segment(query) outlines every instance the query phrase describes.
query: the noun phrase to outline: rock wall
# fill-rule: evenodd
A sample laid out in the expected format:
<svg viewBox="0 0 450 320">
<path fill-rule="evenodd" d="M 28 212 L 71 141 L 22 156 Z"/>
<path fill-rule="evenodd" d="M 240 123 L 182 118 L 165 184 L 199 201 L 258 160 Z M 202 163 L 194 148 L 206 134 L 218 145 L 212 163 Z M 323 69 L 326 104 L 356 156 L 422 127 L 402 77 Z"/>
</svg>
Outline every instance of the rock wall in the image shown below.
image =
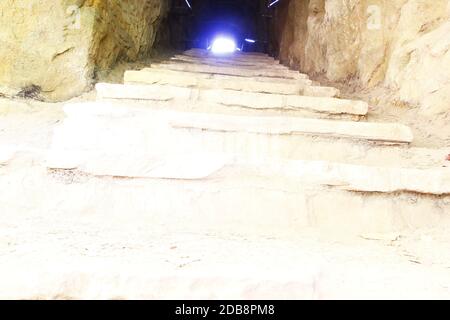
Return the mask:
<svg viewBox="0 0 450 320">
<path fill-rule="evenodd" d="M 89 87 L 97 72 L 106 70 L 115 64 L 119 59 L 135 60 L 148 54 L 152 48 L 160 20 L 166 13 L 168 1 L 162 0 L 2 0 L 0 4 L 0 86 L 6 86 L 17 89 L 32 85 L 41 86 L 43 96 L 51 100 L 64 100 L 79 94 Z"/>
<path fill-rule="evenodd" d="M 379 85 L 385 85 L 397 92 L 401 100 L 421 107 L 423 113 L 436 114 L 450 111 L 450 32 L 450 0 L 444 0 L 297 0 L 283 2 L 275 13 L 275 28 L 281 29 L 278 45 L 280 50 L 280 57 L 284 62 L 297 67 L 303 71 L 314 74 L 323 74 L 332 81 L 345 81 L 351 78 L 357 78 L 363 87 L 373 87 Z"/>
</svg>

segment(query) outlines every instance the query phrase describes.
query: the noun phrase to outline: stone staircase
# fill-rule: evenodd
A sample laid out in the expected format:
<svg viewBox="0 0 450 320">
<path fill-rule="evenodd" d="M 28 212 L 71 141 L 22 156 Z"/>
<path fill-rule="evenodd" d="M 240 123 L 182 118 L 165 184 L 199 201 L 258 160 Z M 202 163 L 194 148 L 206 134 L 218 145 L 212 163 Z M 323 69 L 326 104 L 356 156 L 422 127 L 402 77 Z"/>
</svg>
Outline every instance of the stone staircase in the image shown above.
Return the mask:
<svg viewBox="0 0 450 320">
<path fill-rule="evenodd" d="M 158 221 L 177 219 L 194 228 L 271 232 L 276 225 L 279 233 L 305 226 L 332 228 L 357 234 L 365 232 L 386 232 L 436 223 L 450 210 L 446 195 L 450 194 L 450 169 L 443 166 L 443 150 L 409 147 L 414 137 L 409 127 L 400 124 L 367 122 L 368 106 L 366 102 L 339 99 L 339 90 L 313 83 L 307 75 L 292 71 L 266 55 L 241 53 L 228 57 L 215 57 L 203 50 L 192 50 L 139 71 L 126 71 L 123 84 L 97 83 L 97 101 L 65 105 L 66 119 L 56 130 L 47 165 L 52 170 L 73 170 L 97 177 L 120 177 L 139 181 L 149 198 L 158 203 L 151 214 Z M 156 205 L 149 200 L 146 205 L 133 208 L 133 215 L 148 214 L 148 208 Z M 179 202 L 180 210 L 173 210 L 174 201 Z"/>
<path fill-rule="evenodd" d="M 413 135 L 409 127 L 395 123 L 367 122 L 368 105 L 364 102 L 340 99 L 338 90 L 311 81 L 308 76 L 287 69 L 266 55 L 241 53 L 230 57 L 213 57 L 203 50 L 192 50 L 139 71 L 126 71 L 123 84 L 98 83 L 96 101 L 68 103 L 64 106 L 65 119 L 54 128 L 50 150 L 0 147 L 0 201 L 4 223 L 0 229 L 0 281 L 3 298 L 35 298 L 244 299 L 379 298 L 440 298 L 448 296 L 448 268 L 433 266 L 433 273 L 425 265 L 412 263 L 403 255 L 394 253 L 394 244 L 402 233 L 419 228 L 449 225 L 450 170 L 443 161 L 448 150 L 412 147 Z M 386 239 L 387 245 L 362 239 Z"/>
</svg>

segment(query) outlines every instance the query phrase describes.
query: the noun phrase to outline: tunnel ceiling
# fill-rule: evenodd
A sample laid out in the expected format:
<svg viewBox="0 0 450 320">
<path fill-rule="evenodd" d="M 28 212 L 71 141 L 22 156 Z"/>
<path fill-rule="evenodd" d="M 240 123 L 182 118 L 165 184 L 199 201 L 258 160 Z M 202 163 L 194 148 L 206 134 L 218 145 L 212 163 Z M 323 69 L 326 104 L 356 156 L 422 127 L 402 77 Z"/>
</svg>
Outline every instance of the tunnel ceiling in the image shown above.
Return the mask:
<svg viewBox="0 0 450 320">
<path fill-rule="evenodd" d="M 260 13 L 260 1 L 256 0 L 191 0 L 193 11 L 200 23 L 213 20 L 227 20 L 235 22 L 238 20 L 246 20 L 247 24 L 251 20 L 255 20 Z"/>
</svg>

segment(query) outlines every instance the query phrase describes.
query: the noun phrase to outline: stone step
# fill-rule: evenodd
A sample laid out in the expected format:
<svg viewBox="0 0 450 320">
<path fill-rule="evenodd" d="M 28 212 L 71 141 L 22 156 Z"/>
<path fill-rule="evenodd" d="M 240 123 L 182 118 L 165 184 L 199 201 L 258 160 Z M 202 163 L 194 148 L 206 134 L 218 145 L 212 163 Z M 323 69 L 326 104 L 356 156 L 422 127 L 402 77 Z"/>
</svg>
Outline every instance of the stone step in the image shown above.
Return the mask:
<svg viewBox="0 0 450 320">
<path fill-rule="evenodd" d="M 266 56 L 253 56 L 234 54 L 236 55 L 226 55 L 224 56 L 211 54 L 207 55 L 196 55 L 181 53 L 173 56 L 180 57 L 190 59 L 207 59 L 216 60 L 231 61 L 235 61 L 253 63 L 259 63 L 263 62 L 268 63 L 279 64 L 279 60 L 272 57 Z"/>
<path fill-rule="evenodd" d="M 170 64 L 174 63 L 181 64 L 204 65 L 219 67 L 239 67 L 243 69 L 255 69 L 270 70 L 274 70 L 289 71 L 290 69 L 284 66 L 277 64 L 270 64 L 265 62 L 261 63 L 254 63 L 234 61 L 215 61 L 210 59 L 192 60 L 173 58 L 169 60 L 165 60 L 160 63 L 165 64 Z"/>
<path fill-rule="evenodd" d="M 168 85 L 186 87 L 194 87 L 206 89 L 226 89 L 240 91 L 293 95 L 319 96 L 324 97 L 335 97 L 339 95 L 339 90 L 331 87 L 320 87 L 307 85 L 312 82 L 308 80 L 302 81 L 300 80 L 296 83 L 288 84 L 273 82 L 250 81 L 239 78 L 232 79 L 210 76 L 207 74 L 202 77 L 192 77 L 192 75 L 186 74 L 179 72 L 168 73 L 163 71 L 154 70 L 152 71 L 126 71 L 124 75 L 124 84 L 151 84 Z"/>
<path fill-rule="evenodd" d="M 274 58 L 266 54 L 255 54 L 239 52 L 235 52 L 234 54 L 224 54 L 226 55 L 215 54 L 210 51 L 205 51 L 200 53 L 196 52 L 186 51 L 181 55 L 197 58 L 212 58 L 229 59 L 247 61 L 275 61 Z"/>
<path fill-rule="evenodd" d="M 408 127 L 392 124 L 363 123 L 280 117 L 256 117 L 161 111 L 154 111 L 146 106 L 124 103 L 94 102 L 96 103 L 68 104 L 65 108 L 67 117 L 62 126 L 55 130 L 54 148 L 59 149 L 70 148 L 74 150 L 71 154 L 63 153 L 76 163 L 78 158 L 86 153 L 95 158 L 95 154 L 101 150 L 106 154 L 116 155 L 110 159 L 120 159 L 126 163 L 130 154 L 141 155 L 145 158 L 150 154 L 195 153 L 211 153 L 237 155 L 247 159 L 256 159 L 270 157 L 293 160 L 320 160 L 370 166 L 396 166 L 412 168 L 430 168 L 442 165 L 447 151 L 436 150 L 431 153 L 428 149 L 404 148 L 401 144 L 396 146 L 390 145 L 395 141 L 410 141 L 412 137 Z M 106 165 L 100 161 L 99 166 Z"/>
<path fill-rule="evenodd" d="M 263 53 L 251 52 L 242 52 L 242 51 L 231 54 L 217 55 L 212 53 L 211 51 L 202 49 L 189 49 L 191 50 L 184 51 L 183 54 L 185 55 L 197 57 L 203 57 L 208 56 L 226 58 L 233 58 L 266 59 L 274 59 L 268 55 Z"/>
<path fill-rule="evenodd" d="M 299 84 L 304 85 L 313 85 L 313 81 L 307 78 L 307 76 L 299 79 L 285 78 L 277 78 L 260 76 L 254 77 L 245 77 L 233 75 L 228 75 L 211 73 L 203 72 L 192 72 L 180 70 L 172 70 L 165 68 L 159 68 L 155 66 L 149 68 L 144 68 L 138 71 L 147 72 L 157 72 L 161 74 L 166 74 L 174 76 L 178 75 L 206 79 L 211 79 L 228 80 L 237 81 L 242 80 L 254 82 L 268 82 L 273 83 L 275 82 L 281 84 L 295 85 Z"/>
<path fill-rule="evenodd" d="M 205 66 L 210 67 L 215 67 L 223 69 L 239 69 L 244 71 L 249 70 L 254 71 L 254 70 L 270 72 L 279 72 L 282 74 L 300 74 L 299 71 L 293 70 L 281 65 L 277 65 L 264 63 L 254 64 L 244 63 L 226 62 L 228 63 L 210 61 L 206 60 L 200 61 L 186 61 L 175 59 L 160 61 L 159 64 L 164 66 L 166 65 L 170 66 L 175 65 L 180 65 L 194 67 L 201 67 Z M 302 74 L 302 77 L 307 77 L 307 74 Z"/>
<path fill-rule="evenodd" d="M 368 105 L 364 102 L 332 98 L 312 97 L 293 95 L 283 95 L 258 93 L 218 89 L 196 89 L 163 85 L 117 84 L 98 83 L 96 86 L 97 96 L 98 100 L 105 99 L 148 100 L 162 101 L 181 100 L 196 102 L 207 102 L 219 104 L 226 106 L 235 106 L 253 109 L 279 109 L 305 111 L 309 113 L 314 113 L 334 115 L 342 115 L 363 116 L 367 114 L 368 110 Z"/>
<path fill-rule="evenodd" d="M 318 97 L 339 97 L 340 95 L 340 90 L 336 88 L 332 87 L 317 85 L 313 85 L 309 86 L 305 86 L 304 89 L 301 94 L 305 96 Z"/>
<path fill-rule="evenodd" d="M 137 153 L 127 153 L 128 166 L 124 164 L 125 155 L 103 153 L 104 149 L 100 148 L 88 158 L 71 168 L 67 168 L 64 161 L 70 160 L 71 144 L 60 150 L 52 149 L 61 156 L 58 162 L 49 163 L 49 169 L 32 166 L 2 170 L 0 201 L 11 216 L 50 213 L 66 221 L 70 213 L 80 222 L 89 218 L 98 221 L 98 226 L 113 221 L 117 222 L 138 221 L 141 226 L 154 226 L 158 224 L 182 227 L 184 232 L 194 232 L 234 234 L 283 236 L 302 233 L 302 228 L 311 227 L 336 234 L 357 235 L 364 233 L 387 233 L 422 226 L 436 226 L 445 221 L 450 208 L 448 196 L 429 195 L 430 192 L 448 192 L 448 172 L 403 170 L 399 172 L 396 167 L 389 169 L 383 167 L 358 169 L 321 162 L 290 161 L 286 163 L 260 158 L 253 162 L 243 162 L 225 157 L 222 167 L 218 155 L 200 154 L 144 155 Z M 28 200 L 25 204 L 18 201 L 17 194 Z M 421 178 L 430 179 L 430 186 L 420 182 Z M 381 191 L 353 192 L 362 188 Z M 209 163 L 210 175 L 202 166 Z M 361 177 L 354 176 L 351 172 L 362 173 Z M 425 193 L 407 192 L 418 189 Z M 216 168 L 210 166 L 211 161 L 217 164 Z"/>
<path fill-rule="evenodd" d="M 188 230 L 220 230 L 224 231 L 286 234 L 287 230 L 297 231 L 303 226 L 334 228 L 344 232 L 377 232 L 437 222 L 449 208 L 450 202 L 436 196 L 449 195 L 449 168 L 442 167 L 446 150 L 421 150 L 396 146 L 369 144 L 350 139 L 311 136 L 291 133 L 299 130 L 293 123 L 278 121 L 275 127 L 270 117 L 257 123 L 234 118 L 219 122 L 211 117 L 209 125 L 199 124 L 192 125 L 192 118 L 203 120 L 203 116 L 174 112 L 153 112 L 146 107 L 129 104 L 96 103 L 68 104 L 65 108 L 66 118 L 55 130 L 51 147 L 46 163 L 55 176 L 79 176 L 82 182 L 70 185 L 71 192 L 80 196 L 71 203 L 57 200 L 67 193 L 55 179 L 45 184 L 50 206 L 56 200 L 61 211 L 83 209 L 122 216 L 124 212 L 137 216 L 151 216 L 154 221 L 170 223 L 176 221 Z M 23 171 L 24 178 L 13 176 L 2 181 L 10 186 L 19 180 L 22 188 L 37 189 L 28 179 L 33 179 L 40 184 L 44 179 Z M 0 195 L 3 204 L 8 205 L 8 194 L 15 191 L 7 188 Z M 327 122 L 314 123 L 313 128 L 328 128 L 329 132 L 335 129 Z M 27 205 L 39 208 L 38 202 L 48 203 L 35 195 Z M 177 125 L 205 128 L 205 130 L 177 129 Z M 126 193 L 127 201 L 116 201 L 112 207 L 108 199 L 119 199 Z M 366 129 L 351 134 L 368 138 Z M 96 202 L 94 206 L 80 200 L 89 198 Z M 339 136 L 346 135 L 344 130 L 339 132 Z M 233 132 L 215 130 L 229 130 L 231 125 Z M 54 190 L 49 186 L 55 182 Z"/>
<path fill-rule="evenodd" d="M 239 59 L 235 59 L 215 57 L 196 58 L 194 57 L 182 55 L 176 55 L 169 60 L 171 61 L 181 61 L 185 62 L 202 64 L 223 65 L 230 65 L 248 67 L 261 67 L 279 69 L 284 70 L 288 70 L 287 67 L 280 64 L 279 61 L 275 60 L 259 61 L 261 60 L 253 61 Z"/>
<path fill-rule="evenodd" d="M 258 69 L 245 69 L 241 67 L 224 67 L 204 65 L 198 64 L 188 64 L 166 63 L 162 63 L 158 64 L 152 64 L 151 67 L 161 68 L 165 68 L 170 70 L 203 73 L 217 74 L 237 76 L 244 77 L 269 77 L 277 79 L 277 78 L 292 79 L 298 80 L 299 79 L 308 79 L 308 76 L 295 71 L 287 70 Z"/>
<path fill-rule="evenodd" d="M 104 102 L 69 104 L 65 107 L 66 119 L 63 127 L 59 128 L 60 133 L 59 148 L 72 144 L 78 148 L 95 151 L 106 148 L 112 148 L 107 152 L 128 154 L 138 151 L 146 155 L 157 150 L 161 154 L 177 152 L 202 152 L 234 154 L 251 159 L 270 157 L 295 160 L 322 160 L 332 162 L 341 162 L 358 165 L 415 168 L 429 168 L 449 166 L 445 159 L 448 153 L 447 149 L 410 148 L 405 144 L 396 145 L 375 143 L 367 143 L 367 140 L 355 140 L 355 137 L 343 138 L 341 134 L 332 131 L 332 125 L 329 133 L 318 136 L 314 134 L 295 134 L 284 131 L 284 124 L 260 123 L 273 126 L 260 133 L 254 133 L 254 124 L 235 132 L 211 130 L 181 129 L 173 128 L 181 121 L 207 118 L 205 114 L 190 112 L 169 112 L 165 104 L 162 110 L 156 111 L 145 105 L 130 103 Z M 319 124 L 317 128 L 325 127 L 330 123 L 346 124 L 349 122 L 335 121 L 312 121 Z M 242 125 L 239 119 L 254 119 L 266 118 L 270 119 L 274 117 L 233 117 L 238 118 L 237 125 Z M 18 151 L 14 149 L 7 148 L 5 160 Z M 310 119 L 292 118 L 301 122 Z M 112 144 L 105 143 L 113 136 Z M 294 126 L 287 124 L 288 130 Z M 78 129 L 83 126 L 83 133 Z M 211 122 L 215 119 L 212 113 Z"/>
<path fill-rule="evenodd" d="M 175 128 L 195 129 L 222 132 L 245 132 L 268 135 L 303 135 L 326 136 L 336 138 L 340 138 L 369 141 L 380 143 L 401 144 L 410 144 L 413 140 L 413 135 L 411 129 L 405 125 L 393 123 L 378 123 L 358 122 L 338 121 L 318 119 L 307 119 L 287 117 L 258 117 L 208 114 L 191 114 L 187 113 L 170 120 L 170 125 Z"/>
<path fill-rule="evenodd" d="M 196 153 L 192 154 L 180 153 L 164 157 L 156 154 L 127 161 L 123 158 L 113 157 L 109 160 L 105 159 L 113 154 L 102 154 L 100 149 L 97 154 L 82 160 L 75 167 L 72 159 L 67 159 L 67 153 L 61 154 L 57 157 L 53 157 L 58 150 L 53 150 L 53 154 L 49 158 L 47 164 L 50 169 L 76 169 L 97 176 L 109 176 L 141 178 L 185 180 L 218 180 L 240 175 L 263 177 L 269 179 L 283 178 L 305 186 L 317 185 L 331 187 L 349 191 L 390 193 L 399 192 L 411 192 L 438 195 L 450 195 L 450 168 L 432 168 L 424 169 L 359 165 L 322 161 L 300 160 L 290 160 L 263 158 L 257 159 L 242 159 L 224 154 Z M 128 155 L 130 159 L 136 155 Z"/>
</svg>

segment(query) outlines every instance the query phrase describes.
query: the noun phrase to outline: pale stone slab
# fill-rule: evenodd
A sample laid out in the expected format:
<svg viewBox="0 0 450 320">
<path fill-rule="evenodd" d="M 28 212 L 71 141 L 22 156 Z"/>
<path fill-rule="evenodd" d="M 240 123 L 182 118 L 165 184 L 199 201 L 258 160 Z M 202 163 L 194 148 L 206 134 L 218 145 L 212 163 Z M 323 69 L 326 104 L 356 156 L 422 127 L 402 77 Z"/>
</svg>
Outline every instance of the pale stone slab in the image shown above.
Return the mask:
<svg viewBox="0 0 450 320">
<path fill-rule="evenodd" d="M 367 103 L 363 101 L 351 100 L 334 98 L 330 97 L 318 97 L 300 96 L 288 95 L 285 99 L 285 105 L 289 108 L 314 110 L 318 112 L 322 112 L 336 114 L 366 115 L 369 107 Z"/>
<path fill-rule="evenodd" d="M 372 166 L 391 166 L 428 168 L 446 166 L 445 157 L 449 151 L 445 149 L 409 148 L 405 145 L 367 144 L 363 141 L 356 141 L 349 139 L 335 139 L 331 136 L 297 135 L 282 134 L 278 135 L 255 134 L 239 131 L 224 134 L 220 131 L 174 130 L 168 124 L 173 120 L 180 119 L 185 120 L 187 115 L 205 115 L 201 113 L 180 112 L 171 107 L 171 103 L 160 108 L 154 108 L 149 104 L 136 103 L 132 101 L 114 101 L 97 101 L 78 103 L 68 103 L 63 107 L 67 117 L 55 130 L 53 147 L 63 150 L 68 146 L 76 150 L 76 154 L 80 154 L 79 150 L 86 149 L 95 151 L 106 150 L 111 154 L 150 154 L 158 150 L 157 154 L 177 152 L 204 152 L 240 154 L 253 158 L 270 156 L 291 159 L 319 159 L 335 162 L 347 162 Z M 335 124 L 342 121 L 330 121 Z M 293 119 L 303 119 L 295 117 Z"/>
<path fill-rule="evenodd" d="M 214 54 L 210 51 L 202 49 L 192 49 L 184 52 L 183 54 L 196 57 L 203 57 L 208 56 L 232 58 L 243 58 L 270 59 L 274 59 L 268 55 L 263 53 L 251 52 L 236 52 L 232 54 L 226 54 L 218 55 Z"/>
<path fill-rule="evenodd" d="M 267 66 L 273 66 L 280 65 L 280 64 L 279 60 L 276 60 L 272 58 L 252 57 L 243 57 L 241 56 L 237 57 L 205 56 L 202 57 L 198 56 L 181 55 L 184 59 L 197 60 L 215 60 L 213 61 L 219 60 L 229 62 L 244 64 L 263 64 Z"/>
<path fill-rule="evenodd" d="M 233 61 L 243 63 L 262 63 L 275 64 L 279 64 L 279 60 L 277 60 L 271 57 L 264 57 L 232 56 L 220 56 L 212 55 L 202 56 L 198 56 L 182 54 L 178 54 L 173 57 L 184 59 L 195 60 L 201 60 L 205 59 L 217 61 Z"/>
<path fill-rule="evenodd" d="M 17 153 L 18 149 L 17 147 L 9 145 L 0 145 L 0 165 L 5 165 L 12 160 L 16 153 Z"/>
<path fill-rule="evenodd" d="M 302 93 L 306 96 L 321 97 L 336 97 L 340 96 L 340 90 L 336 88 L 332 87 L 312 86 L 305 86 Z"/>
<path fill-rule="evenodd" d="M 121 99 L 142 100 L 169 101 L 175 99 L 179 99 L 188 100 L 193 92 L 193 89 L 181 87 L 175 87 L 156 85 L 119 84 L 118 84 L 98 83 L 96 85 L 97 99 Z"/>
<path fill-rule="evenodd" d="M 188 154 L 184 153 L 162 156 L 158 154 L 132 153 L 117 152 L 116 154 L 103 153 L 101 147 L 95 151 L 85 154 L 76 166 L 68 167 L 67 162 L 73 161 L 70 150 L 64 149 L 59 150 L 60 158 L 54 158 L 46 164 L 50 168 L 77 169 L 96 176 L 111 176 L 179 180 L 191 180 L 220 179 L 218 175 L 221 170 L 225 170 L 228 176 L 242 175 L 248 177 L 264 176 L 270 179 L 281 178 L 296 181 L 303 186 L 314 185 L 328 186 L 351 191 L 392 193 L 404 191 L 439 195 L 450 194 L 450 168 L 406 168 L 398 166 L 377 166 L 350 164 L 327 161 L 293 160 L 262 158 L 246 158 L 234 157 L 224 154 L 198 153 Z M 270 134 L 285 134 L 289 132 L 264 126 Z M 251 127 L 247 122 L 247 130 L 254 132 Z M 52 150 L 53 154 L 58 154 L 58 149 Z M 83 154 L 79 149 L 78 154 Z M 222 127 L 220 130 L 227 131 Z"/>
<path fill-rule="evenodd" d="M 282 65 L 276 60 L 263 60 L 265 61 L 257 60 L 248 60 L 227 58 L 213 57 L 198 58 L 182 55 L 176 55 L 169 60 L 174 61 L 180 61 L 193 63 L 208 64 L 220 64 L 240 66 L 246 67 L 254 67 L 256 66 L 268 68 L 268 67 L 276 69 L 283 69 L 287 70 L 288 68 Z"/>
<path fill-rule="evenodd" d="M 112 84 L 101 83 L 96 85 L 97 95 L 98 99 L 122 99 L 168 101 L 174 99 L 209 102 L 232 106 L 237 106 L 256 109 L 281 109 L 304 110 L 323 113 L 336 114 L 367 115 L 368 110 L 368 106 L 366 102 L 331 98 L 323 98 L 292 95 L 285 95 L 271 94 L 215 89 L 194 89 L 178 87 L 166 85 Z"/>
<path fill-rule="evenodd" d="M 259 109 L 287 109 L 304 110 L 334 114 L 366 115 L 368 111 L 368 104 L 362 101 L 355 101 L 342 99 L 300 96 L 301 95 L 285 95 L 245 92 L 238 92 L 231 90 L 201 90 L 199 100 L 217 103 L 232 106 L 238 106 Z"/>
<path fill-rule="evenodd" d="M 400 192 L 404 191 L 438 195 L 450 194 L 450 168 L 431 168 L 427 169 L 373 166 L 359 165 L 329 162 L 325 161 L 308 161 L 294 160 L 283 162 L 277 160 L 270 163 L 264 163 L 264 170 L 265 174 L 283 175 L 297 178 L 304 183 L 312 183 L 340 188 L 346 190 L 364 192 L 380 192 L 387 193 Z"/>
<path fill-rule="evenodd" d="M 247 132 L 271 135 L 289 135 L 302 134 L 344 138 L 369 141 L 383 143 L 411 143 L 413 140 L 413 135 L 410 128 L 402 124 L 337 121 L 316 119 L 290 118 L 286 117 L 258 117 L 222 115 L 204 114 L 186 114 L 171 120 L 170 123 L 174 128 L 186 128 L 226 132 Z"/>
<path fill-rule="evenodd" d="M 403 191 L 439 195 L 450 194 L 450 168 L 438 168 L 424 169 L 370 166 L 338 163 L 323 161 L 286 160 L 262 160 L 258 162 L 251 162 L 239 160 L 233 161 L 229 157 L 217 155 L 204 154 L 178 155 L 171 158 L 161 159 L 150 167 L 145 158 L 141 159 L 141 163 L 146 163 L 144 167 L 124 165 L 120 165 L 123 159 L 115 159 L 116 164 L 104 166 L 95 158 L 90 158 L 88 163 L 77 168 L 84 172 L 98 176 L 113 176 L 178 180 L 203 180 L 214 177 L 219 171 L 227 167 L 227 172 L 237 171 L 249 175 L 272 177 L 282 177 L 297 180 L 304 185 L 318 185 L 336 187 L 344 190 L 364 192 L 375 192 L 390 193 Z M 51 168 L 58 168 L 54 164 Z"/>
<path fill-rule="evenodd" d="M 124 84 L 131 84 L 137 83 L 144 84 L 150 84 L 169 85 L 185 87 L 195 87 L 207 89 L 226 89 L 242 91 L 268 93 L 283 94 L 300 94 L 310 82 L 309 80 L 299 81 L 297 84 L 293 83 L 279 83 L 275 82 L 249 81 L 238 77 L 233 79 L 208 76 L 193 77 L 190 75 L 185 75 L 184 72 L 168 73 L 155 70 L 150 72 L 146 71 L 126 71 L 124 75 Z"/>
<path fill-rule="evenodd" d="M 248 69 L 252 70 L 256 69 L 280 71 L 290 71 L 290 69 L 284 66 L 277 64 L 270 64 L 265 62 L 259 63 L 255 63 L 235 61 L 214 61 L 210 59 L 190 60 L 189 61 L 185 59 L 171 58 L 172 59 L 161 62 L 163 64 L 170 64 L 174 63 L 179 64 L 204 65 L 220 67 L 234 67 L 232 68 L 238 67 L 245 70 Z"/>
<path fill-rule="evenodd" d="M 182 72 L 162 72 L 158 70 L 150 71 L 131 71 L 133 70 L 124 72 L 124 84 L 149 84 L 170 85 L 184 87 L 198 87 L 200 83 L 201 77 L 193 77 L 192 75 L 186 74 L 186 75 Z"/>
<path fill-rule="evenodd" d="M 163 132 L 154 125 L 166 121 L 176 128 L 197 128 L 203 130 L 247 132 L 274 135 L 308 134 L 386 142 L 407 142 L 412 140 L 410 129 L 402 125 L 371 123 L 361 123 L 310 119 L 275 117 L 251 117 L 177 113 L 162 113 L 160 117 L 144 112 L 144 117 L 136 111 L 130 110 L 133 117 L 129 118 L 123 113 L 128 109 L 117 105 L 106 105 L 99 110 L 93 110 L 98 103 L 88 103 L 85 108 L 80 104 L 70 104 L 65 107 L 67 117 L 59 129 L 66 132 L 55 132 L 51 153 L 58 156 L 46 165 L 51 168 L 78 169 L 94 175 L 103 175 L 181 180 L 201 180 L 213 177 L 221 171 L 230 169 L 227 174 L 234 172 L 250 175 L 296 179 L 302 184 L 325 185 L 353 191 L 382 192 L 387 193 L 405 191 L 432 194 L 450 194 L 450 168 L 437 166 L 425 168 L 417 168 L 414 161 L 400 161 L 385 165 L 373 165 L 324 161 L 274 159 L 263 157 L 240 157 L 234 158 L 222 153 L 197 152 L 187 153 L 176 145 L 185 141 L 165 139 L 164 133 L 154 138 L 152 132 Z M 161 155 L 161 150 L 149 140 L 151 136 L 162 144 L 172 144 L 171 149 L 177 150 L 178 154 Z M 98 139 L 91 144 L 87 142 L 93 139 Z M 75 164 L 73 154 L 78 156 Z"/>
<path fill-rule="evenodd" d="M 313 81 L 309 80 L 305 74 L 304 78 L 299 79 L 283 78 L 265 77 L 261 76 L 253 77 L 247 77 L 243 78 L 242 76 L 220 74 L 200 72 L 192 72 L 180 70 L 172 70 L 165 68 L 159 68 L 153 65 L 153 67 L 140 70 L 142 72 L 157 72 L 161 74 L 168 74 L 176 76 L 186 76 L 198 78 L 212 79 L 225 80 L 230 80 L 235 81 L 244 80 L 250 82 L 265 82 L 285 84 L 291 84 L 312 85 Z"/>
<path fill-rule="evenodd" d="M 113 156 L 99 152 L 95 154 L 92 153 L 86 157 L 87 161 L 80 165 L 76 168 L 87 173 L 99 176 L 133 177 L 163 179 L 186 180 L 201 180 L 206 179 L 224 167 L 229 162 L 230 156 L 203 153 L 193 154 L 181 154 L 170 157 L 163 157 L 155 155 L 134 154 L 133 156 L 119 153 Z M 53 162 L 49 162 L 49 167 L 58 168 L 58 162 L 53 159 Z"/>
<path fill-rule="evenodd" d="M 170 70 L 183 71 L 205 73 L 218 74 L 238 76 L 245 77 L 260 77 L 258 76 L 267 77 L 277 78 L 298 79 L 306 79 L 307 76 L 298 72 L 289 70 L 268 70 L 264 69 L 260 70 L 256 69 L 247 69 L 236 67 L 223 67 L 203 65 L 187 64 L 166 63 L 164 64 L 152 64 L 152 66 L 150 67 L 165 68 Z"/>
</svg>

